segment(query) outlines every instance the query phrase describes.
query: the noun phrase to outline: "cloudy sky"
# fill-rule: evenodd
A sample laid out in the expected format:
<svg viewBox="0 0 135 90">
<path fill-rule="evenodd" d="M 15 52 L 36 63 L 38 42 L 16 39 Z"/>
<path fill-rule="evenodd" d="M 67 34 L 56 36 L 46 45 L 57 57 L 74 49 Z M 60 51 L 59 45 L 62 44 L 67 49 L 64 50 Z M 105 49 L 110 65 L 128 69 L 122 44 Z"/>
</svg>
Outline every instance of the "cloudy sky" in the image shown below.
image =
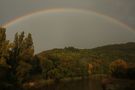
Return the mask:
<svg viewBox="0 0 135 90">
<path fill-rule="evenodd" d="M 33 34 L 36 52 L 39 52 L 43 50 L 54 48 L 59 48 L 67 46 L 74 46 L 80 48 L 90 48 L 94 47 L 108 44 L 126 42 L 135 41 L 135 0 L 0 0 L 0 25 L 4 25 L 7 29 L 7 34 L 9 39 L 13 39 L 13 36 L 15 32 L 25 31 L 27 33 L 29 32 Z"/>
</svg>

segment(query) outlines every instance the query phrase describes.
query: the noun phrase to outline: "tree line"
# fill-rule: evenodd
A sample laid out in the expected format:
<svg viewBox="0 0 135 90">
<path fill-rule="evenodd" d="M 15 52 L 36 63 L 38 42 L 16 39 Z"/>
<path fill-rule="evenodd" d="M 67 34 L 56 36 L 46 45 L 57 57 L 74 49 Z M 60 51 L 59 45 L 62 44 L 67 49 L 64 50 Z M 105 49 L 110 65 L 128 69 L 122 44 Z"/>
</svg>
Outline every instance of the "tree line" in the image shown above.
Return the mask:
<svg viewBox="0 0 135 90">
<path fill-rule="evenodd" d="M 55 81 L 58 81 L 64 78 L 68 77 L 72 78 L 76 77 L 80 77 L 84 78 L 89 76 L 93 74 L 111 74 L 112 76 L 119 77 L 127 77 L 127 75 L 133 78 L 134 78 L 135 73 L 135 69 L 133 64 L 133 68 L 129 68 L 128 64 L 126 60 L 121 59 L 110 61 L 106 61 L 105 53 L 100 54 L 99 50 L 94 51 L 92 51 L 96 49 L 79 49 L 72 47 L 66 47 L 63 49 L 54 49 L 46 51 L 40 53 L 35 55 L 34 52 L 34 48 L 32 36 L 29 32 L 27 35 L 23 32 L 19 33 L 16 33 L 14 37 L 14 41 L 12 42 L 6 39 L 6 29 L 1 27 L 0 28 L 0 86 L 3 87 L 14 85 L 14 86 L 19 85 L 17 86 L 22 85 L 22 84 L 31 80 L 40 79 L 46 80 L 51 79 Z M 111 53 L 109 58 L 113 57 Z"/>
</svg>

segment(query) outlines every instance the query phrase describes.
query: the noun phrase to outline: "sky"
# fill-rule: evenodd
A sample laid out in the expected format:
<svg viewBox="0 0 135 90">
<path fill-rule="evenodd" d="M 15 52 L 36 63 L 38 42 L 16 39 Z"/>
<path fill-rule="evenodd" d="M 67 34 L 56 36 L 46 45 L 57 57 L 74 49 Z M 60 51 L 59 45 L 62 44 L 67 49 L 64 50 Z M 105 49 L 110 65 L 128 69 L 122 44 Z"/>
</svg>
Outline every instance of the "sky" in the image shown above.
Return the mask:
<svg viewBox="0 0 135 90">
<path fill-rule="evenodd" d="M 39 51 L 55 48 L 61 48 L 67 46 L 74 46 L 80 48 L 91 48 L 108 44 L 127 42 L 131 42 L 135 41 L 135 10 L 134 12 L 135 6 L 135 0 L 0 0 L 0 25 L 6 26 L 7 30 L 7 38 L 13 40 L 13 39 L 15 32 L 19 32 L 23 31 L 32 33 L 34 41 L 34 44 L 36 52 L 41 52 Z"/>
</svg>

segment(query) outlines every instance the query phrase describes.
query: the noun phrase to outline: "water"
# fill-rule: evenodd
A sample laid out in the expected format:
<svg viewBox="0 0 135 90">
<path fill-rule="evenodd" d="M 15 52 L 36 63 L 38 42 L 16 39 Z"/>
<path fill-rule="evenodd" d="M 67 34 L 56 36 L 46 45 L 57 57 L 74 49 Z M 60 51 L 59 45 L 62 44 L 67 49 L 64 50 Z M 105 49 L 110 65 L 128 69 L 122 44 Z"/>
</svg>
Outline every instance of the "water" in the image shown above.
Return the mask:
<svg viewBox="0 0 135 90">
<path fill-rule="evenodd" d="M 57 83 L 50 85 L 43 87 L 45 88 L 37 89 L 40 90 L 102 90 L 100 82 L 98 81 L 91 80 L 85 79 L 86 80 L 81 80 L 71 81 L 65 82 Z"/>
</svg>

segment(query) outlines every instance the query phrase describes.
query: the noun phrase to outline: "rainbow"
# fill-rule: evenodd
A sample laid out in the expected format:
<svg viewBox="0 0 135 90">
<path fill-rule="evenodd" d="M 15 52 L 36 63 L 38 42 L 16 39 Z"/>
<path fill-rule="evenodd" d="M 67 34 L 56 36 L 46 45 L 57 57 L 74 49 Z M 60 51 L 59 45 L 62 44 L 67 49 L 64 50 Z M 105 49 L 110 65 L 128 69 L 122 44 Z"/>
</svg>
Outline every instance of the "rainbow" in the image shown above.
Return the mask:
<svg viewBox="0 0 135 90">
<path fill-rule="evenodd" d="M 100 13 L 99 13 L 95 11 L 83 9 L 68 8 L 53 8 L 49 9 L 43 9 L 29 13 L 25 15 L 21 16 L 18 17 L 14 19 L 9 21 L 2 26 L 6 28 L 8 27 L 16 22 L 20 20 L 22 20 L 27 17 L 31 17 L 31 16 L 36 14 L 40 14 L 44 12 L 45 14 L 49 13 L 60 12 L 68 11 L 73 12 L 78 11 L 84 13 L 91 13 L 97 16 L 102 17 L 106 19 L 119 25 L 129 30 L 133 30 L 133 28 L 129 27 L 128 24 L 122 22 L 110 16 Z"/>
</svg>

